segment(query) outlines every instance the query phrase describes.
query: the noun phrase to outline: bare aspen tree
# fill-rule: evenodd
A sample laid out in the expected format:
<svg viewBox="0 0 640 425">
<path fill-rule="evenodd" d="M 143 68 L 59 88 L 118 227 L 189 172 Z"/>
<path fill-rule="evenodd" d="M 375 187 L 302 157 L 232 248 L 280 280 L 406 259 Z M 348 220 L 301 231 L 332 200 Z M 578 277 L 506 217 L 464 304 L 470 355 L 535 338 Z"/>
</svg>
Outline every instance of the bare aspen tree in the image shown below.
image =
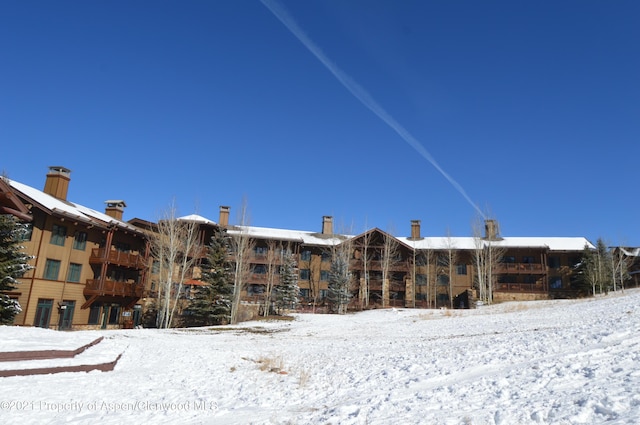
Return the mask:
<svg viewBox="0 0 640 425">
<path fill-rule="evenodd" d="M 267 255 L 266 264 L 267 268 L 266 272 L 267 282 L 265 292 L 263 315 L 265 318 L 270 314 L 274 285 L 277 275 L 277 270 L 278 264 L 281 264 L 282 260 L 282 244 L 270 239 L 267 243 Z"/>
<path fill-rule="evenodd" d="M 433 261 L 433 251 L 428 245 L 427 248 L 421 252 L 421 258 L 423 259 L 425 270 L 427 307 L 435 306 L 435 289 L 434 284 L 435 280 L 432 277 L 432 269 L 431 265 Z M 433 305 L 432 302 L 432 293 L 433 295 Z"/>
<path fill-rule="evenodd" d="M 242 292 L 250 274 L 251 256 L 256 242 L 249 236 L 248 221 L 248 213 L 246 201 L 244 199 L 238 215 L 238 221 L 239 225 L 234 228 L 229 230 L 228 233 L 231 237 L 230 243 L 231 247 L 234 264 L 234 283 L 230 322 L 232 324 L 238 323 Z"/>
<path fill-rule="evenodd" d="M 175 202 L 164 213 L 163 218 L 159 220 L 155 231 L 149 233 L 150 246 L 152 256 L 159 266 L 159 282 L 157 302 L 157 310 L 156 325 L 161 328 L 168 328 L 172 326 L 182 292 L 185 280 L 189 277 L 203 252 L 203 247 L 199 238 L 199 226 L 197 222 L 177 219 Z"/>
<path fill-rule="evenodd" d="M 383 232 L 384 238 L 381 253 L 380 262 L 382 277 L 382 289 L 383 307 L 388 307 L 390 300 L 390 284 L 391 270 L 398 262 L 399 248 L 397 240 L 389 233 Z"/>
<path fill-rule="evenodd" d="M 620 248 L 616 249 L 611 257 L 614 264 L 612 268 L 613 270 L 614 276 L 613 280 L 614 284 L 614 292 L 617 286 L 624 292 L 624 283 L 630 276 L 629 271 L 632 262 L 632 258 L 626 254 L 624 248 L 618 247 Z M 616 285 L 616 281 L 617 279 L 618 285 Z"/>
<path fill-rule="evenodd" d="M 449 229 L 447 232 L 447 236 L 445 240 L 445 252 L 444 263 L 446 267 L 446 272 L 448 277 L 449 293 L 450 308 L 453 308 L 454 295 L 453 292 L 453 281 L 454 271 L 456 264 L 458 260 L 458 252 L 455 245 L 455 242 L 451 236 Z"/>
<path fill-rule="evenodd" d="M 360 282 L 359 293 L 359 297 L 362 309 L 368 308 L 370 295 L 370 268 L 373 257 L 373 251 L 371 247 L 372 232 L 365 232 L 362 237 L 361 256 L 363 275 Z"/>
<path fill-rule="evenodd" d="M 478 287 L 478 298 L 488 304 L 492 304 L 494 287 L 498 275 L 496 271 L 498 263 L 501 261 L 505 251 L 498 243 L 498 234 L 488 234 L 483 239 L 482 234 L 482 222 L 478 219 L 474 224 L 473 229 L 474 247 L 474 264 L 476 271 L 476 276 Z"/>
</svg>

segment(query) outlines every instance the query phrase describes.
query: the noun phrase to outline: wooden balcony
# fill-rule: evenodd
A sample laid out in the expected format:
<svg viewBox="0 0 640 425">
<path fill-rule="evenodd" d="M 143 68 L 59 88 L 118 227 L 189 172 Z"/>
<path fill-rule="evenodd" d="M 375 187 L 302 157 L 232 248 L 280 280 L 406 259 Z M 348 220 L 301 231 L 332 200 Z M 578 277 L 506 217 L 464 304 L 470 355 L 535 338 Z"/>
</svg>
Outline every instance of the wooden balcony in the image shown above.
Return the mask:
<svg viewBox="0 0 640 425">
<path fill-rule="evenodd" d="M 539 283 L 535 284 L 519 283 L 497 283 L 493 291 L 502 292 L 532 292 L 530 293 L 539 292 L 546 292 L 547 288 L 543 284 Z"/>
<path fill-rule="evenodd" d="M 497 263 L 495 272 L 502 274 L 543 274 L 546 272 L 546 268 L 542 264 L 532 263 Z"/>
<path fill-rule="evenodd" d="M 131 268 L 142 269 L 146 267 L 145 261 L 139 254 L 135 253 L 118 251 L 119 250 L 109 250 L 107 254 L 105 248 L 96 248 L 91 250 L 90 263 L 95 264 L 100 264 L 106 262 L 117 265 Z"/>
<path fill-rule="evenodd" d="M 102 286 L 99 279 L 88 279 L 84 291 L 84 295 L 87 296 L 104 296 L 102 295 L 121 297 L 130 297 L 141 298 L 144 292 L 142 286 L 134 283 L 106 280 Z"/>
</svg>

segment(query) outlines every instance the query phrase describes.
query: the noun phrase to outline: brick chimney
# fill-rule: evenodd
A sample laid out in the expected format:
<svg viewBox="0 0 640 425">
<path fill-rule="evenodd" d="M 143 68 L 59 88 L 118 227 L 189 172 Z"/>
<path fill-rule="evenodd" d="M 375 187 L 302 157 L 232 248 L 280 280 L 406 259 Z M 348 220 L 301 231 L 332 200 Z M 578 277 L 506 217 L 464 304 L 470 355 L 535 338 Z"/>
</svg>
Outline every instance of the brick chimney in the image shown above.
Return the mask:
<svg viewBox="0 0 640 425">
<path fill-rule="evenodd" d="M 421 221 L 419 220 L 411 220 L 411 235 L 410 239 L 415 240 L 421 239 L 420 233 L 420 229 Z"/>
<path fill-rule="evenodd" d="M 498 223 L 496 220 L 490 219 L 486 219 L 485 222 L 485 239 L 490 240 L 496 240 L 500 237 L 498 237 L 499 233 L 499 228 Z"/>
<path fill-rule="evenodd" d="M 71 170 L 61 166 L 50 166 L 49 171 L 46 177 L 44 192 L 58 199 L 66 201 L 68 190 Z"/>
<path fill-rule="evenodd" d="M 322 230 L 322 234 L 327 235 L 332 235 L 333 233 L 333 220 L 332 216 L 323 216 Z"/>
<path fill-rule="evenodd" d="M 219 216 L 219 220 L 218 224 L 223 227 L 227 227 L 229 223 L 229 217 L 230 207 L 228 206 L 220 206 Z"/>
<path fill-rule="evenodd" d="M 122 200 L 107 200 L 105 202 L 106 206 L 105 210 L 105 214 L 118 220 L 122 221 L 123 217 L 124 208 L 126 207 L 126 203 Z"/>
</svg>

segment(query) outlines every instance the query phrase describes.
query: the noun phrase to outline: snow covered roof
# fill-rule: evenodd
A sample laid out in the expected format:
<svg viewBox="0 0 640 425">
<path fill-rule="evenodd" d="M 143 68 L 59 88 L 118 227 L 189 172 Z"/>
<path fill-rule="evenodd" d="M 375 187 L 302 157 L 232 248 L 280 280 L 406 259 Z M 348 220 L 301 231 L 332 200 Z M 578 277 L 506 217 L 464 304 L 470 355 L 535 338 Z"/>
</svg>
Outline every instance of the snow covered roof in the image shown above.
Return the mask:
<svg viewBox="0 0 640 425">
<path fill-rule="evenodd" d="M 244 232 L 250 237 L 254 238 L 279 240 L 297 242 L 309 245 L 330 246 L 339 244 L 346 239 L 337 235 L 327 235 L 306 231 L 291 230 L 248 226 L 233 226 L 226 231 L 231 235 Z"/>
<path fill-rule="evenodd" d="M 582 251 L 584 247 L 595 248 L 585 237 L 505 237 L 497 241 L 491 241 L 496 246 L 510 248 L 546 248 L 553 251 Z M 426 237 L 418 240 L 414 240 L 404 237 L 397 238 L 408 245 L 417 249 L 446 249 L 450 248 L 471 250 L 476 248 L 476 238 L 472 237 Z M 481 240 L 485 244 L 489 242 Z"/>
<path fill-rule="evenodd" d="M 130 224 L 117 219 L 106 214 L 78 204 L 68 201 L 63 201 L 52 196 L 44 192 L 13 180 L 7 179 L 11 187 L 17 192 L 35 204 L 51 212 L 89 224 L 106 227 L 110 225 L 114 225 L 135 232 L 139 232 L 141 230 Z"/>
<path fill-rule="evenodd" d="M 640 248 L 626 248 L 620 247 L 620 249 L 626 256 L 635 257 L 640 257 Z"/>
<path fill-rule="evenodd" d="M 216 223 L 206 218 L 196 214 L 190 214 L 192 215 L 182 216 L 184 217 L 179 217 L 178 220 L 187 221 L 191 221 L 199 223 L 207 224 L 212 225 L 216 225 Z"/>
</svg>

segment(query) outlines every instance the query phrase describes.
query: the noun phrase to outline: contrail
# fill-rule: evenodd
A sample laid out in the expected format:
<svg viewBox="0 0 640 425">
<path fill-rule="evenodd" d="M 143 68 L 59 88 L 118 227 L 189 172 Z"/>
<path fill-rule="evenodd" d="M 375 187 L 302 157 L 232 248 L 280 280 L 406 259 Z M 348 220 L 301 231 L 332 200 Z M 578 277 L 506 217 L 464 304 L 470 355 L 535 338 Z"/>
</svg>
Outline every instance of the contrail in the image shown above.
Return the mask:
<svg viewBox="0 0 640 425">
<path fill-rule="evenodd" d="M 365 106 L 396 132 L 405 141 L 440 172 L 480 215 L 484 219 L 486 217 L 458 182 L 453 179 L 437 162 L 418 140 L 414 137 L 376 102 L 367 91 L 358 84 L 326 56 L 322 51 L 304 32 L 284 8 L 273 0 L 260 0 L 263 5 L 270 10 L 291 33 L 324 65 L 345 88 Z"/>
</svg>

